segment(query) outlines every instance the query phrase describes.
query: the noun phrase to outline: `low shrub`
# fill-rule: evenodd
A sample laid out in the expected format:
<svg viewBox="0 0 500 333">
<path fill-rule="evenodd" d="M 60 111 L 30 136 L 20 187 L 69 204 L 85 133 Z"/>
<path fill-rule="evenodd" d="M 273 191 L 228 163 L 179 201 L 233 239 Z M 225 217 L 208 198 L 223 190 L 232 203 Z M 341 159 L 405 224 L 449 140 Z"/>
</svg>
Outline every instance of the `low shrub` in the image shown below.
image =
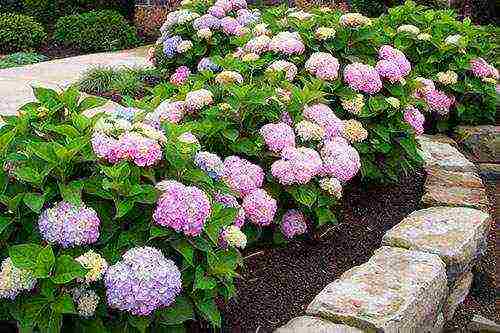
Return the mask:
<svg viewBox="0 0 500 333">
<path fill-rule="evenodd" d="M 22 14 L 6 13 L 0 15 L 0 53 L 8 53 L 23 50 L 27 50 L 39 48 L 47 36 L 43 26 L 30 17 Z"/>
<path fill-rule="evenodd" d="M 137 34 L 136 29 L 127 22 L 122 15 L 114 11 L 105 10 L 103 11 L 94 11 L 86 13 L 61 17 L 55 25 L 54 36 L 55 41 L 69 47 L 75 48 L 85 52 L 98 51 L 110 51 L 133 47 L 139 43 L 139 38 Z"/>
<path fill-rule="evenodd" d="M 14 67 L 27 65 L 45 61 L 49 59 L 45 56 L 40 54 L 28 52 L 19 52 L 17 53 L 10 54 L 0 59 L 0 69 Z"/>
</svg>

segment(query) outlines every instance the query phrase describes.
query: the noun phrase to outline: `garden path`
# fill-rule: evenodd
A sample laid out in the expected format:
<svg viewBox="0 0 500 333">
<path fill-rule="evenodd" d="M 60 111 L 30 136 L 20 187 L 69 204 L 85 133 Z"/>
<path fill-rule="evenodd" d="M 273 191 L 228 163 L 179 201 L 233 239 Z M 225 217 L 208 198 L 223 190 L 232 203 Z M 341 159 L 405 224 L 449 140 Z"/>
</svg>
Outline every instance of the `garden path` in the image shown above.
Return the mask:
<svg viewBox="0 0 500 333">
<path fill-rule="evenodd" d="M 83 55 L 79 56 L 60 59 L 19 67 L 4 69 L 0 70 L 0 115 L 11 115 L 15 114 L 20 106 L 34 99 L 31 86 L 41 86 L 54 89 L 65 88 L 76 81 L 82 73 L 88 69 L 97 65 L 114 67 L 125 66 L 132 67 L 143 66 L 150 66 L 147 57 L 147 50 L 150 46 L 144 46 L 135 49 L 112 52 Z"/>
</svg>

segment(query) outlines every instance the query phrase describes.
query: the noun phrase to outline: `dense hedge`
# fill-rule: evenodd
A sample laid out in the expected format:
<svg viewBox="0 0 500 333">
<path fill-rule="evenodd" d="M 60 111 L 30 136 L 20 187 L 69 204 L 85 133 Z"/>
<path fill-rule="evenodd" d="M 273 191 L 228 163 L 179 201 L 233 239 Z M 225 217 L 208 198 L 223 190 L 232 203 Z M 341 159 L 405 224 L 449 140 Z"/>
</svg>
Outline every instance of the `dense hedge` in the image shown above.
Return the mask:
<svg viewBox="0 0 500 333">
<path fill-rule="evenodd" d="M 41 46 L 42 43 L 46 37 L 46 33 L 42 25 L 37 22 L 31 17 L 22 14 L 6 13 L 4 14 L 0 14 L 0 53 L 7 53 L 22 50 L 26 50 L 35 49 Z"/>
<path fill-rule="evenodd" d="M 137 45 L 140 41 L 135 27 L 131 26 L 125 18 L 117 12 L 108 10 L 102 11 L 94 11 L 86 13 L 61 17 L 57 22 L 54 29 L 54 40 L 68 47 L 76 48 L 86 52 L 91 51 L 108 51 L 129 48 Z"/>
</svg>

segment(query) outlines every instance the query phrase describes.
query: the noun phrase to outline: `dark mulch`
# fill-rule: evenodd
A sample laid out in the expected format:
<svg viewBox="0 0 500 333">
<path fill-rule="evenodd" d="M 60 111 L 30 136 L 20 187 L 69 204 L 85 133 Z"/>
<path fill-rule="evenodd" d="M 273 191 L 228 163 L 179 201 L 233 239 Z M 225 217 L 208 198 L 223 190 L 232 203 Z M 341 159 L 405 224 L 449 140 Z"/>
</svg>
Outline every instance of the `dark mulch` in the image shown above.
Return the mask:
<svg viewBox="0 0 500 333">
<path fill-rule="evenodd" d="M 411 176 L 403 178 L 398 184 L 366 188 L 359 185 L 352 185 L 345 190 L 345 203 L 343 209 L 343 224 L 318 242 L 300 242 L 292 243 L 283 248 L 265 249 L 259 254 L 245 260 L 245 268 L 237 282 L 238 295 L 225 306 L 223 313 L 224 331 L 230 332 L 249 331 L 269 332 L 282 325 L 295 316 L 303 315 L 305 308 L 316 294 L 350 268 L 365 263 L 379 246 L 384 233 L 413 211 L 420 208 L 420 199 L 422 195 L 424 178 L 423 172 L 419 172 Z"/>
</svg>

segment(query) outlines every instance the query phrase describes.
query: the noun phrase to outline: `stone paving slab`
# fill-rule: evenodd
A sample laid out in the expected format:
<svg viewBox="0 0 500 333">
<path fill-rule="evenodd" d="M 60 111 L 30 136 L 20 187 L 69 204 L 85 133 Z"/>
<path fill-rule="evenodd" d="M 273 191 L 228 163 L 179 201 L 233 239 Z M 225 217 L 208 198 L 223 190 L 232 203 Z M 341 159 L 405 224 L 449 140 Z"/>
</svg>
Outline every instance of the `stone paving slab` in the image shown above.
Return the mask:
<svg viewBox="0 0 500 333">
<path fill-rule="evenodd" d="M 474 171 L 476 166 L 471 162 L 451 144 L 443 142 L 444 139 L 439 136 L 436 139 L 435 136 L 423 136 L 416 137 L 421 147 L 422 154 L 424 159 L 424 165 L 426 168 L 437 167 L 447 170 L 454 171 Z"/>
<path fill-rule="evenodd" d="M 437 254 L 446 263 L 448 276 L 454 279 L 460 274 L 470 269 L 470 265 L 481 253 L 483 240 L 487 237 L 491 221 L 489 214 L 476 209 L 460 207 L 433 207 L 413 212 L 385 234 L 381 243 L 385 245 Z"/>
<path fill-rule="evenodd" d="M 390 247 L 382 247 L 376 251 L 373 257 L 366 263 L 351 269 L 343 274 L 341 278 L 326 286 L 315 298 L 306 310 L 307 314 L 321 317 L 337 322 L 362 329 L 375 329 L 382 332 L 396 332 L 401 329 L 423 332 L 434 326 L 438 318 L 442 304 L 448 292 L 445 266 L 439 256 L 423 252 Z"/>
<path fill-rule="evenodd" d="M 92 54 L 60 59 L 19 67 L 4 69 L 0 70 L 0 115 L 15 115 L 20 106 L 34 99 L 32 92 L 31 86 L 41 86 L 54 89 L 58 88 L 63 89 L 67 87 L 78 80 L 81 74 L 87 70 L 98 65 L 102 66 L 119 67 L 123 66 L 128 67 L 146 67 L 151 65 L 147 60 L 147 52 L 148 46 L 144 46 L 136 49 L 105 53 Z"/>
<path fill-rule="evenodd" d="M 274 333 L 363 333 L 364 331 L 355 328 L 340 324 L 336 324 L 324 319 L 319 318 L 310 316 L 300 316 L 292 319 L 285 325 L 277 329 Z"/>
</svg>

